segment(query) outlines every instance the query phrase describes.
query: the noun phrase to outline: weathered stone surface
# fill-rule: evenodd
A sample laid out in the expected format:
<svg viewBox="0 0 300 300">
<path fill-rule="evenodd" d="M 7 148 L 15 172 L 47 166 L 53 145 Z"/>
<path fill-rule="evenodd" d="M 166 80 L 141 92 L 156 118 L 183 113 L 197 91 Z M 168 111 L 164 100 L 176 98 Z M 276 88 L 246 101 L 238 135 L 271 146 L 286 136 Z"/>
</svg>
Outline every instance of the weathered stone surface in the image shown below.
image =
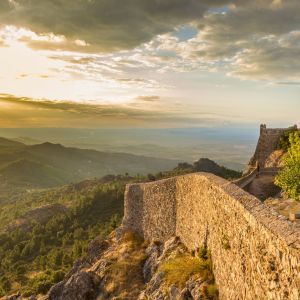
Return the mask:
<svg viewBox="0 0 300 300">
<path fill-rule="evenodd" d="M 75 300 L 73 299 L 84 300 L 95 299 L 97 294 L 97 287 L 100 281 L 95 274 L 90 273 L 83 271 L 75 274 L 70 277 L 65 283 L 61 282 L 61 283 L 54 286 L 49 292 L 49 300 L 53 299 L 54 300 Z"/>
<path fill-rule="evenodd" d="M 214 273 L 219 289 L 221 299 L 285 299 L 298 300 L 300 287 L 300 227 L 281 217 L 271 209 L 263 204 L 257 199 L 228 181 L 207 173 L 197 173 L 146 184 L 135 184 L 127 186 L 125 201 L 125 214 L 123 222 L 123 226 L 142 234 L 145 239 L 165 241 L 174 236 L 178 236 L 187 247 L 192 250 L 199 248 L 204 242 L 211 251 L 213 261 Z"/>
<path fill-rule="evenodd" d="M 274 150 L 269 156 L 266 160 L 265 165 L 266 168 L 274 168 L 283 167 L 283 158 L 285 153 L 284 150 Z"/>
<path fill-rule="evenodd" d="M 22 295 L 21 297 L 20 293 L 16 293 L 18 294 L 11 295 L 4 298 L 4 300 L 21 300 L 22 299 Z"/>
<path fill-rule="evenodd" d="M 149 245 L 146 251 L 148 256 L 144 264 L 144 277 L 146 273 L 145 282 L 145 289 L 141 291 L 138 300 L 155 300 L 159 299 L 170 300 L 196 300 L 205 299 L 201 288 L 202 283 L 206 282 L 207 283 L 203 277 L 202 279 L 200 274 L 192 276 L 185 283 L 185 288 L 180 288 L 175 284 L 168 283 L 165 279 L 164 273 L 161 269 L 160 266 L 171 259 L 177 257 L 184 255 L 191 255 L 186 247 L 182 243 L 178 237 L 172 237 L 163 243 L 159 244 L 155 242 Z"/>
</svg>

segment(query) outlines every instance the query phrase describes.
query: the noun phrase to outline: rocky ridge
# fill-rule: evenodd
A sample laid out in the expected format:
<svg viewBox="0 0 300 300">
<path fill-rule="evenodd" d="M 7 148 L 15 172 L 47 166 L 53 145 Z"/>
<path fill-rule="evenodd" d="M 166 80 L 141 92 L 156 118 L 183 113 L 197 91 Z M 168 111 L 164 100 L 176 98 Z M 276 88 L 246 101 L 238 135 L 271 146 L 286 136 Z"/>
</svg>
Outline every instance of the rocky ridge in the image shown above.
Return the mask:
<svg viewBox="0 0 300 300">
<path fill-rule="evenodd" d="M 122 229 L 118 229 L 111 234 L 107 240 L 95 239 L 91 244 L 87 256 L 77 262 L 73 268 L 63 281 L 52 287 L 46 296 L 38 297 L 38 299 L 45 300 L 71 300 L 80 299 L 84 300 L 97 299 L 101 300 L 112 299 L 137 299 L 141 300 L 156 299 L 167 300 L 218 299 L 218 294 L 214 282 L 213 275 L 209 269 L 207 264 L 199 264 L 200 271 L 182 269 L 175 270 L 175 274 L 185 274 L 186 276 L 177 280 L 173 279 L 173 283 L 167 275 L 171 272 L 166 267 L 168 263 L 175 259 L 186 259 L 195 261 L 197 266 L 197 261 L 202 259 L 189 252 L 177 237 L 173 237 L 164 243 L 157 242 L 147 243 L 131 232 L 123 232 Z"/>
</svg>

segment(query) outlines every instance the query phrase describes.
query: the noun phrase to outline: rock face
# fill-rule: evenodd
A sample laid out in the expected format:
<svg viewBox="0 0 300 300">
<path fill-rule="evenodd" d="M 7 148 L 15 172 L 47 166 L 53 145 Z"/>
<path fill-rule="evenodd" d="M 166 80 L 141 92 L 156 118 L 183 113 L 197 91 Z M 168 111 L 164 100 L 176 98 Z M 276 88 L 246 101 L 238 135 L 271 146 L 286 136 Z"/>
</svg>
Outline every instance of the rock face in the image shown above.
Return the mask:
<svg viewBox="0 0 300 300">
<path fill-rule="evenodd" d="M 183 288 L 175 284 L 171 284 L 165 280 L 164 272 L 160 267 L 166 262 L 175 257 L 182 255 L 191 255 L 178 238 L 174 237 L 163 243 L 154 242 L 147 244 L 138 237 L 129 232 L 124 232 L 119 229 L 110 235 L 109 240 L 104 242 L 98 240 L 94 241 L 87 256 L 75 266 L 68 276 L 61 282 L 52 287 L 47 296 L 41 298 L 44 300 L 87 300 L 100 299 L 104 300 L 113 299 L 136 299 L 143 300 L 154 299 L 169 300 L 218 299 L 218 293 L 208 296 L 207 287 L 211 282 L 207 279 L 202 278 L 199 274 L 195 274 L 186 280 Z M 94 256 L 97 251 L 98 255 Z"/>
<path fill-rule="evenodd" d="M 211 174 L 203 173 L 197 173 L 150 183 L 128 185 L 125 195 L 125 214 L 123 222 L 123 226 L 138 233 L 148 240 L 166 241 L 173 236 L 178 236 L 186 247 L 191 250 L 196 250 L 206 243 L 211 251 L 216 281 L 219 287 L 220 299 L 289 299 L 298 300 L 300 287 L 300 226 L 290 222 L 262 203 L 256 198 L 229 182 Z"/>
<path fill-rule="evenodd" d="M 88 254 L 82 259 L 77 261 L 69 273 L 64 280 L 53 286 L 50 290 L 47 296 L 41 299 L 58 300 L 71 300 L 76 299 L 80 300 L 87 299 L 95 299 L 97 295 L 99 283 L 101 278 L 95 273 L 88 271 L 99 259 L 104 252 L 108 249 L 109 245 L 108 241 L 104 241 L 97 238 L 89 245 Z"/>
<path fill-rule="evenodd" d="M 268 168 L 279 168 L 283 167 L 283 159 L 285 152 L 282 150 L 276 150 L 272 152 L 266 160 L 265 163 L 265 167 Z"/>
<path fill-rule="evenodd" d="M 145 289 L 140 294 L 138 299 L 141 300 L 155 299 L 168 300 L 189 300 L 214 299 L 218 299 L 218 293 L 209 296 L 206 291 L 206 288 L 210 282 L 199 275 L 192 276 L 185 282 L 184 287 L 180 287 L 177 285 L 166 282 L 163 269 L 161 271 L 161 266 L 175 257 L 180 257 L 188 252 L 186 248 L 177 237 L 173 237 L 163 244 L 152 243 L 146 250 L 148 257 L 143 267 L 143 271 L 145 282 Z"/>
<path fill-rule="evenodd" d="M 294 218 L 300 211 L 300 202 L 293 199 L 279 198 L 269 198 L 264 202 L 267 206 L 271 207 L 282 215 L 288 218 L 292 221 L 300 224 L 300 219 L 298 218 Z"/>
</svg>

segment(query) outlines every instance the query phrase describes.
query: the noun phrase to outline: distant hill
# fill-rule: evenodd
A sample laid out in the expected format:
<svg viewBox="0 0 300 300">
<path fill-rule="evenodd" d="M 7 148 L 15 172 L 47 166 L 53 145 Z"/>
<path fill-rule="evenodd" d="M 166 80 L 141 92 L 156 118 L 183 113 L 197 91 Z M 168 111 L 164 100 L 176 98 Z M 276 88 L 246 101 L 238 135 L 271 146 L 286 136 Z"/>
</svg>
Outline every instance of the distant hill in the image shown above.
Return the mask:
<svg viewBox="0 0 300 300">
<path fill-rule="evenodd" d="M 200 158 L 200 159 L 192 164 L 186 163 L 179 163 L 178 165 L 172 172 L 190 173 L 193 172 L 206 172 L 211 173 L 229 180 L 233 179 L 238 178 L 242 175 L 242 173 L 238 171 L 230 169 L 220 165 L 213 161 L 207 158 Z"/>
<path fill-rule="evenodd" d="M 18 136 L 20 137 L 12 138 L 13 141 L 15 141 L 28 145 L 32 145 L 41 143 L 43 142 L 37 139 L 34 139 L 30 137 L 24 136 Z"/>
<path fill-rule="evenodd" d="M 64 171 L 53 167 L 54 166 L 45 165 L 39 162 L 29 160 L 25 159 L 22 159 L 9 163 L 0 169 L 0 173 L 2 177 L 6 179 L 11 184 L 15 184 L 23 186 L 42 187 L 47 187 L 51 186 L 60 185 L 64 180 L 63 175 Z M 64 175 L 68 175 L 67 173 Z"/>
<path fill-rule="evenodd" d="M 101 152 L 93 150 L 64 147 L 60 144 L 45 143 L 34 145 L 26 145 L 20 142 L 2 138 L 0 138 L 0 202 L 9 198 L 15 193 L 25 190 L 54 187 L 85 179 L 104 176 L 108 174 L 123 174 L 127 173 L 131 175 L 144 174 L 151 172 L 165 171 L 173 168 L 179 161 L 120 153 Z"/>
<path fill-rule="evenodd" d="M 207 172 L 212 173 L 221 177 L 229 179 L 240 177 L 242 175 L 241 172 L 240 172 L 221 166 L 215 162 L 207 158 L 201 158 L 193 164 L 193 167 L 194 171 L 199 172 Z"/>
<path fill-rule="evenodd" d="M 0 147 L 6 147 L 4 148 L 11 147 L 15 147 L 13 148 L 19 147 L 23 147 L 24 145 L 24 144 L 18 141 L 11 140 L 4 138 L 0 137 Z"/>
</svg>

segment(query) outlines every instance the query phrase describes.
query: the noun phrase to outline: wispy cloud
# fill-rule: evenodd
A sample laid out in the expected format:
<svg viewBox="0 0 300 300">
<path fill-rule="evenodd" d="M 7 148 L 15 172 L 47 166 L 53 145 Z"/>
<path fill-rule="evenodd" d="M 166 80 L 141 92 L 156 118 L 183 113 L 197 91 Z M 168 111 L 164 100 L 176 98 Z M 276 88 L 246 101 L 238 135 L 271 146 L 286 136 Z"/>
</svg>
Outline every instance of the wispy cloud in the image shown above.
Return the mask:
<svg viewBox="0 0 300 300">
<path fill-rule="evenodd" d="M 112 127 L 121 126 L 146 126 L 155 127 L 164 126 L 169 127 L 198 125 L 205 125 L 223 122 L 226 117 L 213 113 L 196 113 L 186 116 L 183 112 L 179 113 L 170 106 L 168 110 L 146 109 L 141 106 L 134 104 L 141 101 L 151 102 L 160 100 L 158 96 L 141 96 L 134 99 L 130 105 L 97 105 L 89 103 L 78 103 L 66 101 L 53 101 L 42 99 L 38 100 L 22 97 L 17 97 L 10 95 L 0 94 L 0 113 L 1 119 L 0 126 L 4 126 L 13 120 L 16 126 L 64 126 L 81 126 L 96 127 L 100 125 Z M 8 105 L 5 110 L 1 107 L 6 104 Z M 5 117 L 9 116 L 9 120 Z"/>
<path fill-rule="evenodd" d="M 160 100 L 160 97 L 159 96 L 151 95 L 149 96 L 140 96 L 136 97 L 137 102 L 138 101 L 145 102 L 156 102 Z"/>
<path fill-rule="evenodd" d="M 276 82 L 276 84 L 281 85 L 286 85 L 289 86 L 287 85 L 296 86 L 300 86 L 300 81 L 298 82 L 294 81 L 296 82 Z"/>
</svg>

